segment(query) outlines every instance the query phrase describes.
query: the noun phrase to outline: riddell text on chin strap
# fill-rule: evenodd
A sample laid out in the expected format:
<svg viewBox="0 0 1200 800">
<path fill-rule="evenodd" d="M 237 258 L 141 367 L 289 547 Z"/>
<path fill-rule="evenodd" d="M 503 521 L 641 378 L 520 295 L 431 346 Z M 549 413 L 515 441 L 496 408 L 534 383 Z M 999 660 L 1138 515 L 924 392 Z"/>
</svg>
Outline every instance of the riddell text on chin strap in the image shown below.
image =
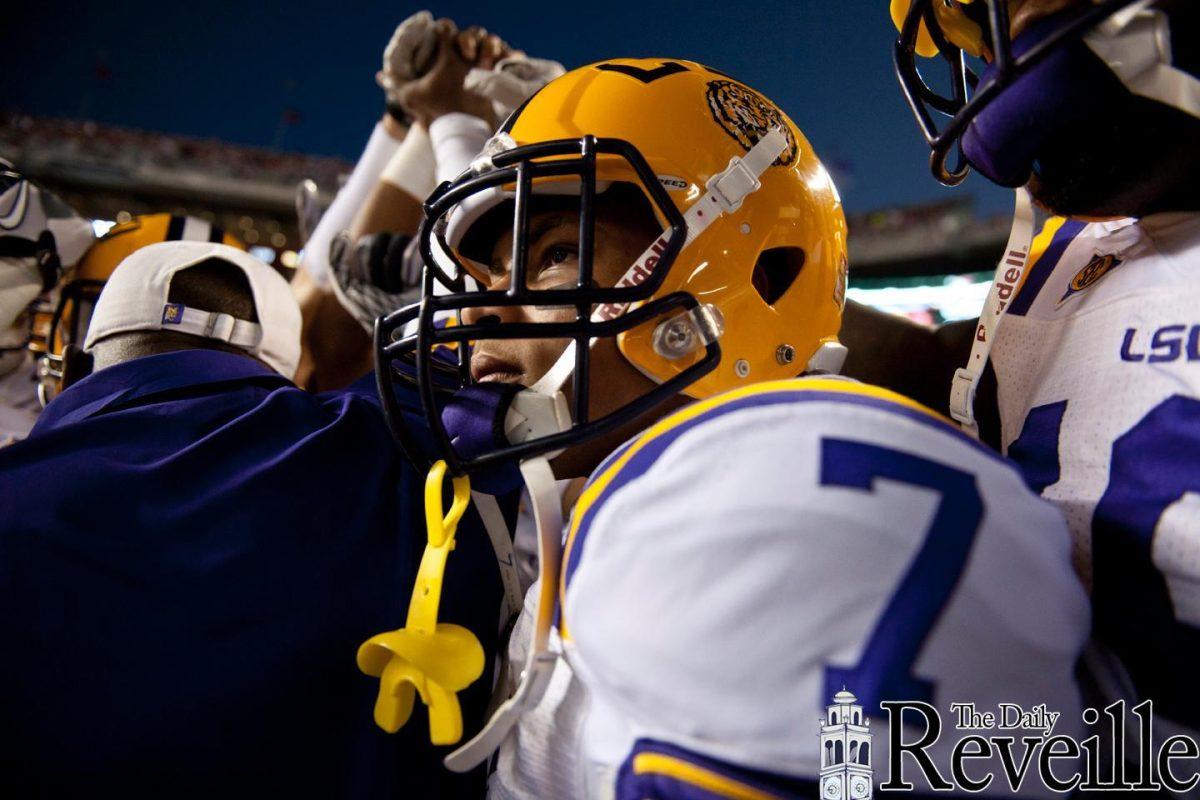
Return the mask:
<svg viewBox="0 0 1200 800">
<path fill-rule="evenodd" d="M 1020 288 L 1029 261 L 1035 218 L 1031 197 L 1026 189 L 1015 189 L 1015 206 L 1012 226 L 1007 244 L 998 264 L 991 287 L 980 315 L 967 365 L 956 370 L 952 382 L 949 407 L 952 418 L 959 423 L 963 431 L 977 439 L 979 434 L 974 408 L 976 392 L 989 358 L 1002 317 L 1014 295 Z"/>
</svg>

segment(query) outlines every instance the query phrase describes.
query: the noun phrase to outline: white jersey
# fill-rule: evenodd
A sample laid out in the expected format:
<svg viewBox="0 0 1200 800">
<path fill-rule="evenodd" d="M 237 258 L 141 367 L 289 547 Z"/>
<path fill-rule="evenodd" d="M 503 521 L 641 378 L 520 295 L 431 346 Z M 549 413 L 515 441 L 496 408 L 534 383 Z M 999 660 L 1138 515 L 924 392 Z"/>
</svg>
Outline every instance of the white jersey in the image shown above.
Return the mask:
<svg viewBox="0 0 1200 800">
<path fill-rule="evenodd" d="M 37 377 L 35 360 L 28 354 L 23 354 L 23 359 L 17 367 L 6 374 L 0 376 L 0 448 L 25 438 L 36 421 L 41 409 L 37 396 Z"/>
<path fill-rule="evenodd" d="M 1000 703 L 1046 706 L 1062 714 L 1053 733 L 1078 736 L 1083 728 L 1073 669 L 1090 627 L 1086 596 L 1071 567 L 1069 537 L 1058 511 L 1029 492 L 1015 468 L 932 412 L 887 391 L 836 379 L 798 379 L 756 385 L 686 407 L 645 432 L 596 471 L 573 513 L 564 560 L 559 631 L 565 656 L 542 703 L 524 718 L 502 747 L 490 790 L 493 797 L 636 797 L 652 795 L 641 782 L 718 778 L 787 795 L 813 796 L 834 752 L 824 753 L 818 734 L 834 694 L 848 688 L 877 729 L 875 748 L 854 754 L 881 781 L 889 769 L 882 700 L 923 700 L 937 707 L 952 729 L 951 703 L 969 702 L 994 711 Z M 944 772 L 957 736 L 945 735 L 927 751 Z M 1037 796 L 1037 781 L 1028 781 L 1022 792 Z M 1002 780 L 988 792 L 1009 793 Z"/>
<path fill-rule="evenodd" d="M 1052 219 L 1035 244 L 1034 259 L 999 328 L 993 352 L 1004 450 L 1023 469 L 1031 486 L 1061 507 L 1073 536 L 1076 567 L 1092 590 L 1096 640 L 1122 660 L 1141 698 L 1153 698 L 1157 716 L 1200 729 L 1200 696 L 1194 688 L 1194 665 L 1200 656 L 1200 397 L 1200 214 L 1160 214 L 1097 224 Z"/>
</svg>

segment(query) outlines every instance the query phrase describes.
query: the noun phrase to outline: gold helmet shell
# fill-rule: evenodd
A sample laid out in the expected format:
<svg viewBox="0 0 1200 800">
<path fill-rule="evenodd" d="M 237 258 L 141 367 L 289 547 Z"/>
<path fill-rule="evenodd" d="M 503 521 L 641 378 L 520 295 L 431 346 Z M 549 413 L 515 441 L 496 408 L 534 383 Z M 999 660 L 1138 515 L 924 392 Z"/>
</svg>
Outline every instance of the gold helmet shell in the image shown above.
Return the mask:
<svg viewBox="0 0 1200 800">
<path fill-rule="evenodd" d="M 837 189 L 806 138 L 793 121 L 769 99 L 727 75 L 690 60 L 656 59 L 613 59 L 571 71 L 546 85 L 509 119 L 504 128 L 517 146 L 590 136 L 628 141 L 639 151 L 682 213 L 703 196 L 707 180 L 726 169 L 733 157 L 743 157 L 759 139 L 775 127 L 784 131 L 787 147 L 761 177 L 761 186 L 747 197 L 739 209 L 716 220 L 680 253 L 654 297 L 685 291 L 717 309 L 724 318 L 720 366 L 685 390 L 699 399 L 753 381 L 795 377 L 823 344 L 837 341 L 846 279 L 846 225 Z M 700 358 L 670 360 L 657 353 L 653 342 L 654 326 L 644 325 L 619 335 L 618 345 L 623 355 L 642 372 L 662 383 Z M 596 181 L 640 183 L 624 159 L 598 156 Z"/>
</svg>

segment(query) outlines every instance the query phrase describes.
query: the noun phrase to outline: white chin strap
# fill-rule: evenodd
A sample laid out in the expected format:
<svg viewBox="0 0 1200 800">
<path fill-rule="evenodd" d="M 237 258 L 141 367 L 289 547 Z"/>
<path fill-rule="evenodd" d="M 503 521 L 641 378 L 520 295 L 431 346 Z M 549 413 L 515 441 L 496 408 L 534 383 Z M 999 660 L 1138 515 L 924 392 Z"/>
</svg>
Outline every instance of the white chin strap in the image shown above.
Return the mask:
<svg viewBox="0 0 1200 800">
<path fill-rule="evenodd" d="M 964 431 L 978 438 L 978 428 L 974 410 L 976 392 L 989 357 L 1002 316 L 1019 286 L 1027 268 L 1033 236 L 1034 213 L 1030 195 L 1023 187 L 1015 190 L 1015 207 L 1012 227 L 1005 251 L 997 266 L 992 285 L 980 315 L 968 363 L 956 371 L 952 383 L 950 401 L 950 415 L 962 425 Z"/>
<path fill-rule="evenodd" d="M 787 147 L 787 139 L 780 130 L 772 130 L 755 144 L 745 156 L 732 158 L 726 169 L 710 178 L 706 184 L 706 193 L 683 214 L 687 235 L 680 252 L 685 249 L 710 225 L 721 216 L 738 210 L 746 197 L 761 187 L 760 177 Z M 635 261 L 615 286 L 630 287 L 639 285 L 652 275 L 659 258 L 669 239 L 669 231 L 664 231 Z M 557 361 L 533 387 L 534 391 L 546 394 L 558 392 L 574 369 L 575 344 L 572 340 Z M 629 304 L 607 304 L 597 307 L 590 318 L 594 322 L 611 319 L 623 314 Z"/>
<path fill-rule="evenodd" d="M 521 462 L 520 469 L 532 500 L 538 543 L 539 577 L 534 636 L 518 687 L 514 694 L 502 704 L 475 737 L 445 757 L 444 765 L 453 772 L 467 772 L 488 758 L 499 746 L 526 711 L 535 707 L 542 697 L 549 682 L 558 655 L 549 649 L 550 633 L 554 623 L 562 547 L 562 513 L 553 473 L 544 455 Z"/>
<path fill-rule="evenodd" d="M 495 496 L 472 490 L 471 494 L 478 513 L 482 520 L 495 554 L 501 578 L 504 595 L 499 620 L 498 630 L 502 634 L 513 617 L 520 612 L 523 601 L 519 575 L 514 554 L 513 539 Z"/>
</svg>

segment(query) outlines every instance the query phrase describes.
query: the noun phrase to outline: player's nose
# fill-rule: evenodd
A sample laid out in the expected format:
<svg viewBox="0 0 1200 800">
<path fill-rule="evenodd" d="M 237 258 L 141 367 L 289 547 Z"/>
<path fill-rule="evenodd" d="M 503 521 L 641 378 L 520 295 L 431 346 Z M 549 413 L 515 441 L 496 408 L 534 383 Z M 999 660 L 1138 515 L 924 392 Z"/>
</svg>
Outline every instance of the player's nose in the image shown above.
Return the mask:
<svg viewBox="0 0 1200 800">
<path fill-rule="evenodd" d="M 468 325 L 494 326 L 500 324 L 502 320 L 498 313 L 486 313 L 489 309 L 468 309 L 463 311 L 462 318 L 463 324 Z"/>
<path fill-rule="evenodd" d="M 461 320 L 463 325 L 495 325 L 505 322 L 519 322 L 528 320 L 527 308 L 516 305 L 481 305 L 465 307 L 461 313 Z M 488 288 L 491 292 L 503 292 L 507 290 L 511 279 L 511 275 L 507 273 L 502 276 L 493 279 Z"/>
<path fill-rule="evenodd" d="M 503 322 L 514 322 L 523 319 L 519 306 L 490 306 L 473 306 L 465 308 L 461 313 L 462 324 L 467 325 L 495 326 Z"/>
</svg>

